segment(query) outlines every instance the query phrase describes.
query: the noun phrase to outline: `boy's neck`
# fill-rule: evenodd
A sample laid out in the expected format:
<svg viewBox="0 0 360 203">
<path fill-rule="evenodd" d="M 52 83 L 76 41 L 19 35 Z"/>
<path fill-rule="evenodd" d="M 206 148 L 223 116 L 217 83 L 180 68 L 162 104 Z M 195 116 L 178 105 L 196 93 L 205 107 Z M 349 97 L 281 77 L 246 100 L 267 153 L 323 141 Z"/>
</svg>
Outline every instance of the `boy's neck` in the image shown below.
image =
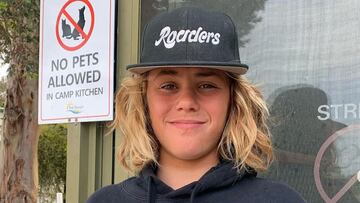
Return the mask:
<svg viewBox="0 0 360 203">
<path fill-rule="evenodd" d="M 207 171 L 218 164 L 219 159 L 216 151 L 215 157 L 214 155 L 208 155 L 199 159 L 193 160 L 188 160 L 174 159 L 173 157 L 169 157 L 165 155 L 160 158 L 159 162 L 160 166 L 158 167 L 157 174 L 158 178 L 168 185 L 170 187 L 176 190 L 177 189 L 189 184 L 200 179 Z"/>
</svg>

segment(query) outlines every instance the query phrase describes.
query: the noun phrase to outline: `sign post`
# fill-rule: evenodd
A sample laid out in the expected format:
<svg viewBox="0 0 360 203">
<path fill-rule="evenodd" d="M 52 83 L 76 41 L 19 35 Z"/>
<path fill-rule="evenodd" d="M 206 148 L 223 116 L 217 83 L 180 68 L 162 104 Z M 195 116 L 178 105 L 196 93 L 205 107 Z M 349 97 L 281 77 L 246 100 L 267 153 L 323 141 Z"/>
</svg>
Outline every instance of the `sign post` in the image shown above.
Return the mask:
<svg viewBox="0 0 360 203">
<path fill-rule="evenodd" d="M 61 0 L 57 1 L 41 0 L 40 44 L 39 93 L 39 124 L 77 122 L 104 121 L 113 119 L 114 42 L 115 0 Z"/>
</svg>

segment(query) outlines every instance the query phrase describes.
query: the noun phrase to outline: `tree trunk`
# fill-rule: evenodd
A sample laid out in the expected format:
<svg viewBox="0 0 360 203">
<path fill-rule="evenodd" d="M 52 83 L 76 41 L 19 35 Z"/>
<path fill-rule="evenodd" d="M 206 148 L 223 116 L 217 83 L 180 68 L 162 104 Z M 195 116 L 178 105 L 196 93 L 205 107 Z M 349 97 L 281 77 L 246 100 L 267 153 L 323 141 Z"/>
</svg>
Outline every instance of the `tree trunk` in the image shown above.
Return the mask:
<svg viewBox="0 0 360 203">
<path fill-rule="evenodd" d="M 37 79 L 29 79 L 24 73 L 20 66 L 15 69 L 22 71 L 15 71 L 8 79 L 7 97 L 4 114 L 4 136 L 1 149 L 3 150 L 0 155 L 3 161 L 0 165 L 0 203 L 35 203 L 37 199 L 38 185 L 37 142 L 38 144 L 37 103 Z"/>
</svg>

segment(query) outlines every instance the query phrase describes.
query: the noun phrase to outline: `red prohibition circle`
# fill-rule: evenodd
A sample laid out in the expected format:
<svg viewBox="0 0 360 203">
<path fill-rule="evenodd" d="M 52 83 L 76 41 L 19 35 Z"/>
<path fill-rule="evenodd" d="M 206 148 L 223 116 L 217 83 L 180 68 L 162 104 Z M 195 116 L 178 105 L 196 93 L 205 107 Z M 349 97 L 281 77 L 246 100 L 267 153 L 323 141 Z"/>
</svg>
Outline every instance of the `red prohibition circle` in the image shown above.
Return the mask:
<svg viewBox="0 0 360 203">
<path fill-rule="evenodd" d="M 56 37 L 59 44 L 66 50 L 70 51 L 74 51 L 79 49 L 84 46 L 89 39 L 92 33 L 94 27 L 94 23 L 95 19 L 93 7 L 92 6 L 88 0 L 69 0 L 62 8 L 59 13 L 56 22 Z M 72 3 L 78 1 L 85 3 L 86 5 L 89 9 L 91 17 L 91 22 L 89 31 L 87 34 L 82 30 L 78 26 L 68 13 L 67 13 L 65 9 Z M 84 37 L 84 40 L 79 44 L 75 46 L 69 46 L 64 43 L 61 38 L 59 32 L 59 25 L 60 19 L 62 15 L 66 15 L 65 16 L 71 23 L 79 33 L 81 35 Z"/>
<path fill-rule="evenodd" d="M 317 188 L 320 195 L 326 203 L 336 203 L 350 188 L 353 185 L 357 182 L 357 174 L 353 175 L 347 183 L 336 193 L 334 197 L 329 197 L 322 185 L 320 177 L 320 164 L 323 157 L 327 148 L 340 137 L 345 135 L 350 131 L 356 130 L 360 129 L 360 124 L 353 124 L 336 132 L 327 139 L 322 145 L 315 159 L 314 168 L 314 173 L 315 183 Z"/>
</svg>

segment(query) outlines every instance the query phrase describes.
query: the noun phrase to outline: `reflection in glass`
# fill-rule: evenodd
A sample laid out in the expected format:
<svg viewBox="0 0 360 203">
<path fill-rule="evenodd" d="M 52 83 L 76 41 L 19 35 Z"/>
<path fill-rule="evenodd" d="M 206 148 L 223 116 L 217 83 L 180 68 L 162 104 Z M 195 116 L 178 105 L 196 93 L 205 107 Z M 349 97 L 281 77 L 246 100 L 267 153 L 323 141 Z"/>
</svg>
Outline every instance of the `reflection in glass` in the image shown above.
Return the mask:
<svg viewBox="0 0 360 203">
<path fill-rule="evenodd" d="M 296 189 L 310 202 L 324 202 L 317 191 L 313 174 L 315 158 L 320 148 L 331 135 L 342 130 L 359 124 L 360 108 L 360 0 L 331 0 L 327 1 L 319 0 L 286 0 L 280 1 L 268 0 L 147 0 L 141 2 L 141 17 L 142 29 L 151 17 L 160 12 L 184 6 L 197 6 L 222 11 L 230 15 L 234 19 L 239 36 L 240 54 L 242 62 L 250 66 L 247 76 L 254 82 L 259 84 L 270 107 L 271 119 L 271 131 L 278 158 L 268 173 L 262 175 L 269 178 L 286 182 Z M 320 174 L 322 183 L 329 197 L 333 197 L 356 171 L 360 170 L 360 136 L 357 130 L 353 130 L 333 142 L 325 152 L 320 164 Z M 360 202 L 360 184 L 356 183 L 338 202 Z"/>
</svg>

